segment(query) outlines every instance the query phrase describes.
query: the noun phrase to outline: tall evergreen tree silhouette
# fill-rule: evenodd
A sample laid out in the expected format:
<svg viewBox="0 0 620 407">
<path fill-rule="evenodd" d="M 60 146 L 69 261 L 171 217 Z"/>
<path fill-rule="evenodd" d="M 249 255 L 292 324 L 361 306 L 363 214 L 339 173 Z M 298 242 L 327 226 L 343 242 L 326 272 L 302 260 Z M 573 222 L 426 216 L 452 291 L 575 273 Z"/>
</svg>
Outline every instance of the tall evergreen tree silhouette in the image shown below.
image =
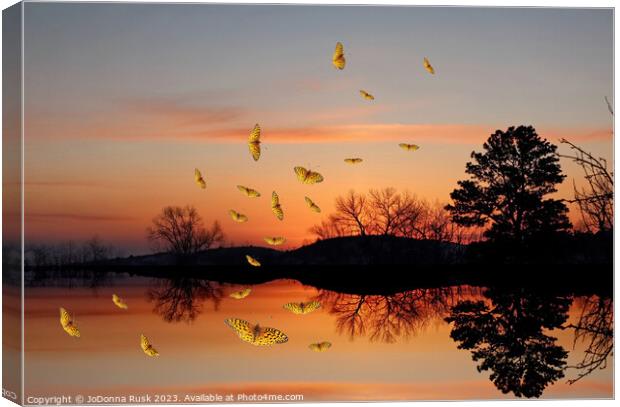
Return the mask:
<svg viewBox="0 0 620 407">
<path fill-rule="evenodd" d="M 556 186 L 566 177 L 562 174 L 556 150 L 556 146 L 541 138 L 531 126 L 510 127 L 505 131 L 497 130 L 483 145 L 484 152 L 472 152 L 471 157 L 474 161 L 466 163 L 466 173 L 470 175 L 470 179 L 458 181 L 458 187 L 450 195 L 454 203 L 445 207 L 450 211 L 453 221 L 464 226 L 489 226 L 484 235 L 493 240 L 511 240 L 522 241 L 534 236 L 568 229 L 571 225 L 566 215 L 567 209 L 562 201 L 546 197 L 556 191 Z"/>
</svg>

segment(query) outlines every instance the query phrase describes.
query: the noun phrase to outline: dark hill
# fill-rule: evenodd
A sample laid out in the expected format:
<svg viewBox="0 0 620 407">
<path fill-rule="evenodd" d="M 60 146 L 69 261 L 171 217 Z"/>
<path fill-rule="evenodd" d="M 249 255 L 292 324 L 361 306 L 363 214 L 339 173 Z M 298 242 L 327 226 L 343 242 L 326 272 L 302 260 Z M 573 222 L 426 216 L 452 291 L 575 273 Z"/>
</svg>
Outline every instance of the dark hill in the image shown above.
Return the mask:
<svg viewBox="0 0 620 407">
<path fill-rule="evenodd" d="M 259 260 L 264 267 L 271 266 L 305 265 L 320 266 L 347 265 L 410 265 L 455 264 L 462 260 L 465 246 L 430 240 L 420 240 L 388 236 L 365 236 L 363 237 L 344 237 L 322 240 L 291 251 L 280 251 L 268 248 L 250 246 L 213 249 L 197 253 L 183 259 L 171 254 L 162 253 L 111 260 L 105 264 L 117 266 L 173 266 L 181 264 L 195 266 L 247 266 L 245 255 L 249 255 Z"/>
</svg>

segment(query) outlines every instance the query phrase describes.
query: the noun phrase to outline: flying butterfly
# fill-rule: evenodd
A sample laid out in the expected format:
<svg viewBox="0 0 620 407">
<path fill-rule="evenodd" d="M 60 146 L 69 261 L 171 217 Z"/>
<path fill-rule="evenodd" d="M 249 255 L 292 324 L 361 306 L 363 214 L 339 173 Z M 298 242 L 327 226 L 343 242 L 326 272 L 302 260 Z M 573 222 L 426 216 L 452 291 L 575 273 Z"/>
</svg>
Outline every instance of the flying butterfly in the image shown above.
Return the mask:
<svg viewBox="0 0 620 407">
<path fill-rule="evenodd" d="M 300 166 L 296 166 L 298 167 L 294 167 L 294 171 L 297 176 L 297 179 L 301 182 L 305 184 L 313 184 L 322 182 L 325 178 L 317 172 L 312 171 Z"/>
<path fill-rule="evenodd" d="M 275 215 L 279 220 L 283 220 L 284 215 L 283 210 L 279 201 L 279 197 L 275 191 L 273 191 L 272 194 L 271 206 L 272 210 Z"/>
<path fill-rule="evenodd" d="M 154 348 L 148 339 L 144 334 L 141 334 L 141 341 L 140 343 L 141 347 L 145 354 L 151 357 L 155 357 L 159 356 L 159 352 Z"/>
<path fill-rule="evenodd" d="M 400 143 L 399 146 L 400 147 L 405 150 L 408 151 L 415 151 L 419 149 L 420 148 L 418 145 L 414 144 Z"/>
<path fill-rule="evenodd" d="M 428 73 L 433 74 L 435 73 L 435 71 L 432 65 L 431 65 L 429 60 L 425 57 L 424 58 L 424 67 Z"/>
<path fill-rule="evenodd" d="M 323 342 L 313 343 L 309 345 L 309 349 L 310 349 L 316 352 L 324 352 L 328 350 L 332 345 L 330 342 L 324 341 Z"/>
<path fill-rule="evenodd" d="M 207 188 L 206 187 L 206 183 L 200 171 L 196 168 L 195 171 L 195 181 L 198 186 L 203 189 Z"/>
<path fill-rule="evenodd" d="M 264 240 L 269 244 L 275 246 L 283 244 L 286 240 L 284 237 L 265 237 Z"/>
<path fill-rule="evenodd" d="M 333 54 L 332 61 L 333 64 L 337 69 L 342 70 L 345 68 L 346 60 L 344 56 L 344 48 L 342 43 L 338 42 L 337 43 Z"/>
<path fill-rule="evenodd" d="M 348 164 L 358 164 L 362 162 L 364 160 L 361 158 L 348 158 L 344 159 L 344 162 Z"/>
<path fill-rule="evenodd" d="M 283 306 L 283 308 L 292 312 L 295 314 L 302 315 L 309 314 L 317 309 L 321 306 L 320 302 L 316 301 L 312 301 L 307 303 L 301 302 L 298 303 L 294 302 L 288 303 Z"/>
<path fill-rule="evenodd" d="M 375 99 L 375 97 L 371 94 L 364 90 L 360 90 L 360 95 L 366 100 L 371 100 L 371 101 Z"/>
<path fill-rule="evenodd" d="M 237 188 L 248 197 L 252 198 L 259 197 L 262 195 L 257 191 L 251 188 L 240 185 L 237 185 Z"/>
<path fill-rule="evenodd" d="M 75 323 L 73 319 L 65 309 L 61 307 L 60 310 L 60 323 L 65 332 L 69 335 L 73 337 L 80 337 L 80 332 Z"/>
<path fill-rule="evenodd" d="M 250 134 L 248 141 L 249 150 L 252 157 L 257 162 L 260 157 L 261 152 L 260 143 L 261 130 L 259 124 L 256 124 Z"/>
<path fill-rule="evenodd" d="M 306 203 L 311 210 L 315 212 L 320 213 L 321 211 L 320 207 L 315 203 L 308 197 L 304 197 Z"/>
<path fill-rule="evenodd" d="M 231 293 L 229 296 L 232 298 L 237 299 L 242 299 L 248 296 L 251 292 L 252 291 L 251 288 L 245 288 L 245 289 Z"/>
<path fill-rule="evenodd" d="M 256 259 L 249 255 L 246 255 L 246 259 L 249 264 L 255 267 L 260 267 L 261 265 L 261 263 Z"/>
<path fill-rule="evenodd" d="M 115 294 L 112 295 L 112 300 L 115 305 L 119 308 L 124 309 L 128 309 L 128 305 L 119 297 Z"/>
<path fill-rule="evenodd" d="M 247 216 L 235 211 L 235 210 L 230 209 L 232 210 L 229 210 L 229 213 L 231 217 L 234 221 L 239 223 L 243 223 L 248 221 L 248 217 Z"/>
<path fill-rule="evenodd" d="M 253 325 L 244 320 L 236 318 L 229 318 L 224 321 L 231 329 L 233 329 L 240 339 L 255 346 L 270 346 L 276 344 L 281 344 L 287 342 L 289 337 L 280 330 L 273 328 L 259 326 L 259 324 Z"/>
</svg>

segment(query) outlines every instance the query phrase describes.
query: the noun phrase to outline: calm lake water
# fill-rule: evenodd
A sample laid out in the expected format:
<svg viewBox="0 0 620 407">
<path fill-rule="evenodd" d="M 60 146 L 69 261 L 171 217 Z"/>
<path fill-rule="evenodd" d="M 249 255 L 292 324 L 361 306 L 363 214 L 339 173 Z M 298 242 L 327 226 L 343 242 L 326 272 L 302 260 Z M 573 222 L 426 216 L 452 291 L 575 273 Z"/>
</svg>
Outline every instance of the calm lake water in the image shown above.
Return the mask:
<svg viewBox="0 0 620 407">
<path fill-rule="evenodd" d="M 26 398 L 65 394 L 89 396 L 169 395 L 176 402 L 202 401 L 190 398 L 204 394 L 232 395 L 247 394 L 302 394 L 305 401 L 334 400 L 382 400 L 489 399 L 516 398 L 509 386 L 507 395 L 500 390 L 511 371 L 525 365 L 528 373 L 518 387 L 526 392 L 539 390 L 544 398 L 613 398 L 613 360 L 609 357 L 606 369 L 597 369 L 571 386 L 567 380 L 576 378 L 582 370 L 564 367 L 581 363 L 593 336 L 586 335 L 573 346 L 575 330 L 554 327 L 566 315 L 564 326 L 583 324 L 582 313 L 603 313 L 612 302 L 591 297 L 530 296 L 528 292 L 509 293 L 464 286 L 414 290 L 389 296 L 364 296 L 319 290 L 285 279 L 251 287 L 252 293 L 243 300 L 230 299 L 229 294 L 246 287 L 191 279 L 166 280 L 141 277 L 116 276 L 94 280 L 53 280 L 26 290 L 25 331 L 25 378 Z M 289 342 L 271 347 L 256 347 L 241 341 L 223 321 L 231 316 L 278 329 L 289 335 Z M 296 315 L 282 308 L 286 302 L 319 300 L 323 307 L 307 315 Z M 59 306 L 69 310 L 81 332 L 81 338 L 70 337 L 59 326 Z M 142 333 L 148 336 L 161 357 L 151 359 L 141 351 L 139 338 Z M 464 338 L 476 342 L 484 357 L 473 362 L 471 350 L 457 348 Z M 460 341 L 450 338 L 456 323 L 445 322 L 447 316 L 454 315 L 455 305 L 460 311 Z M 308 344 L 327 340 L 334 345 L 322 354 L 309 350 Z M 476 367 L 485 361 L 495 363 L 497 387 L 491 379 L 493 369 L 479 372 Z M 119 309 L 110 301 L 113 292 L 123 298 L 130 308 Z M 469 309 L 466 304 L 479 304 L 482 308 Z M 553 376 L 558 370 L 566 375 L 561 378 Z"/>
</svg>

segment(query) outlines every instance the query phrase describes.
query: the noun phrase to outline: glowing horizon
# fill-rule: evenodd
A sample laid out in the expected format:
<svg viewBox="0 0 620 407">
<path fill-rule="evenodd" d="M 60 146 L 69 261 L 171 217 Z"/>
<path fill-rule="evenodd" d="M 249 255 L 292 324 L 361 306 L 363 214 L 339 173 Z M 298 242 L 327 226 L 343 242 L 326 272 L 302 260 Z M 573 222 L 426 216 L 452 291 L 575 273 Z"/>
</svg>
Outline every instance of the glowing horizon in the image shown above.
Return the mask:
<svg viewBox="0 0 620 407">
<path fill-rule="evenodd" d="M 134 254 L 150 251 L 144 233 L 152 218 L 166 205 L 195 205 L 207 225 L 218 219 L 230 243 L 264 245 L 263 236 L 286 236 L 290 248 L 315 239 L 307 230 L 333 212 L 335 198 L 351 189 L 361 192 L 390 186 L 428 200 L 446 202 L 463 173 L 471 151 L 477 151 L 492 132 L 520 125 L 534 125 L 539 135 L 553 143 L 564 137 L 612 163 L 612 120 L 602 98 L 612 95 L 612 13 L 602 9 L 507 9 L 319 7 L 264 6 L 90 4 L 86 7 L 61 4 L 29 3 L 25 5 L 26 70 L 25 75 L 25 195 L 26 239 L 31 242 L 81 241 L 95 235 Z M 255 164 L 247 151 L 246 139 L 255 122 L 263 127 L 263 155 Z M 564 158 L 561 162 L 566 181 L 559 187 L 558 198 L 572 198 L 572 180 L 581 183 L 580 169 Z M 325 183 L 302 186 L 295 178 L 293 166 L 311 167 L 325 175 Z M 343 42 L 348 64 L 342 72 L 332 68 L 330 59 L 336 40 Z M 269 209 L 269 196 L 277 190 L 285 211 L 285 221 L 277 221 Z M 248 199 L 236 190 L 238 183 L 260 190 L 262 198 Z M 202 171 L 208 186 L 202 191 L 193 182 L 194 167 Z M 248 223 L 237 224 L 227 215 L 230 208 L 249 216 Z M 420 144 L 421 150 L 407 153 L 397 148 L 400 141 Z M 322 208 L 321 214 L 312 213 L 303 202 L 308 195 Z M 344 157 L 361 156 L 365 162 L 354 167 L 343 164 Z M 170 21 L 184 21 L 173 34 L 160 29 Z M 421 63 L 426 55 L 437 71 L 428 75 Z M 371 102 L 360 98 L 359 89 L 366 89 L 377 98 Z M 571 211 L 571 220 L 576 224 L 578 213 Z"/>
</svg>

